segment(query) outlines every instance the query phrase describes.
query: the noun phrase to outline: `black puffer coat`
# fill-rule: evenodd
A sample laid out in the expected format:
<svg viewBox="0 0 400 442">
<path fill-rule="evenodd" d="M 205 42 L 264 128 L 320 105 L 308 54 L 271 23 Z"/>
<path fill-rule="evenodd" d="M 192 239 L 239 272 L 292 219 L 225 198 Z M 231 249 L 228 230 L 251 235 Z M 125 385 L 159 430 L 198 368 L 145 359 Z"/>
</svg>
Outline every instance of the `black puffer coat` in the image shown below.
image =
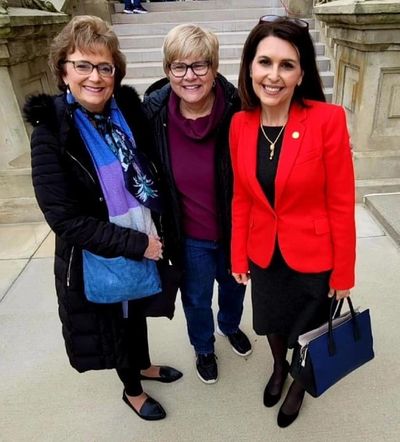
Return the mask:
<svg viewBox="0 0 400 442">
<path fill-rule="evenodd" d="M 146 115 L 153 129 L 153 133 L 155 150 L 152 156 L 161 175 L 162 185 L 164 192 L 165 207 L 163 215 L 163 237 L 166 250 L 164 255 L 176 263 L 182 264 L 182 250 L 184 233 L 182 226 L 182 214 L 178 191 L 175 183 L 171 166 L 167 135 L 168 115 L 168 101 L 172 90 L 166 78 L 153 84 L 146 93 L 143 104 Z M 225 97 L 225 107 L 224 114 L 219 123 L 217 131 L 217 140 L 215 152 L 215 159 L 217 208 L 222 237 L 221 241 L 228 256 L 230 256 L 231 218 L 231 207 L 233 183 L 233 175 L 231 165 L 229 149 L 229 128 L 231 119 L 234 113 L 240 110 L 240 102 L 236 88 L 219 73 L 216 80 L 220 83 L 223 89 Z"/>
<path fill-rule="evenodd" d="M 82 248 L 105 257 L 122 256 L 133 259 L 141 259 L 148 244 L 148 238 L 146 234 L 118 226 L 109 222 L 108 212 L 92 160 L 79 134 L 73 124 L 71 111 L 63 95 L 52 97 L 44 94 L 30 98 L 27 102 L 24 109 L 26 119 L 34 126 L 31 142 L 32 154 L 32 177 L 37 201 L 48 223 L 56 235 L 55 261 L 54 268 L 60 318 L 67 351 L 71 365 L 80 372 L 93 369 L 116 368 L 116 355 L 122 353 L 117 349 L 121 342 L 121 304 L 107 305 L 94 304 L 87 301 L 83 292 L 82 265 Z M 147 123 L 142 112 L 139 97 L 132 88 L 125 86 L 116 91 L 115 98 L 133 133 L 138 147 L 143 150 L 149 146 L 150 141 L 147 130 Z"/>
</svg>

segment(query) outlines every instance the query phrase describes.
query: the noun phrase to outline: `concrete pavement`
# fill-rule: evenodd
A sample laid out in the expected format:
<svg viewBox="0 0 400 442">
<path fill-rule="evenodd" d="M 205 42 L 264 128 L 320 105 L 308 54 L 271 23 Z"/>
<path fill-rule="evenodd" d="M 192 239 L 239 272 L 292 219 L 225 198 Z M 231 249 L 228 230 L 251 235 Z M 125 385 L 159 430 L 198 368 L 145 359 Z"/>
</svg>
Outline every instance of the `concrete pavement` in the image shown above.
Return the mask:
<svg viewBox="0 0 400 442">
<path fill-rule="evenodd" d="M 362 205 L 357 208 L 358 242 L 357 285 L 353 292 L 354 304 L 371 310 L 376 358 L 350 375 L 317 400 L 307 396 L 298 420 L 288 429 L 279 429 L 276 424 L 277 407 L 267 410 L 262 403 L 262 394 L 272 361 L 263 338 L 255 335 L 252 330 L 250 297 L 247 293 L 242 328 L 249 334 L 255 350 L 247 360 L 234 354 L 224 337 L 217 336 L 216 341 L 220 378 L 216 385 L 205 385 L 198 380 L 194 370 L 194 355 L 188 342 L 181 304 L 178 300 L 176 315 L 172 322 L 166 319 L 149 319 L 152 362 L 172 365 L 184 371 L 184 377 L 173 385 L 144 382 L 145 390 L 161 402 L 169 414 L 164 421 L 151 423 L 140 420 L 121 400 L 122 386 L 112 370 L 79 374 L 70 367 L 65 353 L 57 311 L 52 271 L 53 238 L 45 224 L 17 225 L 0 225 L 0 441 L 138 441 L 142 442 L 235 441 L 398 441 L 400 436 L 400 358 L 399 296 L 400 278 L 400 251 Z"/>
</svg>

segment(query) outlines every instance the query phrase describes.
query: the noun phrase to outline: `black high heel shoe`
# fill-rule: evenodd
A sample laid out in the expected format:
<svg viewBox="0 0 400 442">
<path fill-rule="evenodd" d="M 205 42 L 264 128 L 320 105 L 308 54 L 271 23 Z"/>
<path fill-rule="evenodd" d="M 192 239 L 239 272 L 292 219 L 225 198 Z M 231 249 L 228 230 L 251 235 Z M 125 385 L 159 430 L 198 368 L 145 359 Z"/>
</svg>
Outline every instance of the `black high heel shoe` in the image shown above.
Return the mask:
<svg viewBox="0 0 400 442">
<path fill-rule="evenodd" d="M 289 364 L 286 360 L 284 366 L 284 371 L 281 384 L 280 385 L 279 392 L 276 394 L 271 394 L 269 391 L 273 374 L 270 378 L 264 390 L 263 401 L 265 407 L 272 407 L 278 403 L 281 397 L 283 388 L 289 372 L 289 368 L 290 368 Z"/>
<path fill-rule="evenodd" d="M 291 414 L 287 414 L 282 411 L 282 405 L 279 410 L 277 418 L 277 423 L 279 427 L 284 428 L 285 428 L 292 424 L 297 418 L 302 405 L 304 399 L 305 391 L 303 391 L 301 399 L 299 404 L 298 409 L 295 413 Z"/>
</svg>

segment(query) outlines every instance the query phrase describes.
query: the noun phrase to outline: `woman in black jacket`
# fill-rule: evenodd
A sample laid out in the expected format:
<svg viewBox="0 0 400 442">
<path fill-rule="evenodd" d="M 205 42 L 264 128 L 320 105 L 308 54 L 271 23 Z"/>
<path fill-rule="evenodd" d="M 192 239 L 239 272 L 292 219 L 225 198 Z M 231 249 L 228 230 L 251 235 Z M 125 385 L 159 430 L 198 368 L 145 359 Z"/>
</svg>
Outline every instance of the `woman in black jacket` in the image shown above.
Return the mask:
<svg viewBox="0 0 400 442">
<path fill-rule="evenodd" d="M 181 293 L 190 341 L 195 350 L 197 374 L 202 381 L 208 384 L 215 383 L 219 377 L 214 349 L 214 325 L 212 307 L 212 300 L 214 281 L 218 282 L 218 296 L 219 310 L 217 320 L 220 334 L 227 336 L 234 351 L 241 356 L 248 356 L 252 350 L 249 340 L 239 327 L 242 314 L 245 288 L 234 281 L 229 270 L 229 254 L 231 215 L 232 177 L 228 141 L 229 126 L 233 113 L 240 109 L 240 102 L 235 87 L 218 73 L 218 40 L 215 34 L 191 23 L 174 27 L 167 35 L 164 42 L 164 70 L 168 78 L 155 83 L 149 90 L 144 100 L 144 106 L 153 131 L 157 159 L 167 203 L 163 219 L 165 253 L 175 262 L 181 264 L 184 270 Z"/>
<path fill-rule="evenodd" d="M 124 385 L 123 400 L 144 420 L 157 420 L 165 417 L 165 411 L 159 403 L 144 393 L 141 386 L 141 379 L 171 382 L 182 376 L 180 372 L 170 367 L 151 365 L 148 346 L 146 319 L 144 313 L 146 299 L 131 301 L 122 307 L 122 303 L 98 304 L 87 301 L 84 291 L 82 261 L 82 249 L 107 258 L 122 257 L 134 260 L 158 260 L 162 255 L 162 246 L 149 209 L 139 194 L 127 188 L 125 166 L 132 163 L 134 149 L 141 149 L 149 144 L 145 121 L 138 96 L 132 88 L 119 86 L 126 70 L 125 59 L 119 49 L 117 37 L 107 24 L 97 17 L 79 16 L 74 18 L 53 41 L 50 54 L 50 66 L 63 93 L 54 97 L 43 95 L 30 98 L 25 107 L 26 118 L 34 127 L 31 141 L 33 185 L 39 205 L 48 223 L 56 235 L 55 270 L 56 287 L 64 339 L 71 365 L 80 372 L 91 370 L 115 368 Z M 109 154 L 111 149 L 116 166 L 114 173 L 99 166 L 97 151 Z M 115 199 L 121 197 L 118 203 L 129 210 L 115 213 Z M 92 135 L 99 142 L 95 143 L 89 141 Z"/>
</svg>

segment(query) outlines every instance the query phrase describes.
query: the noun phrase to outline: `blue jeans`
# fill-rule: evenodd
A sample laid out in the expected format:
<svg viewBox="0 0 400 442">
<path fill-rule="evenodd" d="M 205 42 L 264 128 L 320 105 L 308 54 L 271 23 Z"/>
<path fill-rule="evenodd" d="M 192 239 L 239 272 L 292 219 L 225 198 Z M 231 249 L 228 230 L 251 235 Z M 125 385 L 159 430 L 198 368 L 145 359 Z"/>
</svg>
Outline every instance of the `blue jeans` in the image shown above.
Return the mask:
<svg viewBox="0 0 400 442">
<path fill-rule="evenodd" d="M 228 271 L 228 264 L 226 255 L 218 242 L 186 238 L 184 245 L 184 274 L 181 288 L 182 302 L 186 318 L 189 338 L 197 354 L 205 354 L 214 352 L 214 324 L 212 308 L 212 300 L 214 281 L 218 281 L 218 300 L 219 310 L 217 318 L 219 328 L 225 334 L 230 334 L 237 331 L 242 316 L 245 291 L 245 286 L 237 283 Z"/>
<path fill-rule="evenodd" d="M 132 10 L 136 8 L 140 7 L 141 4 L 141 0 L 125 0 L 125 10 Z"/>
</svg>

